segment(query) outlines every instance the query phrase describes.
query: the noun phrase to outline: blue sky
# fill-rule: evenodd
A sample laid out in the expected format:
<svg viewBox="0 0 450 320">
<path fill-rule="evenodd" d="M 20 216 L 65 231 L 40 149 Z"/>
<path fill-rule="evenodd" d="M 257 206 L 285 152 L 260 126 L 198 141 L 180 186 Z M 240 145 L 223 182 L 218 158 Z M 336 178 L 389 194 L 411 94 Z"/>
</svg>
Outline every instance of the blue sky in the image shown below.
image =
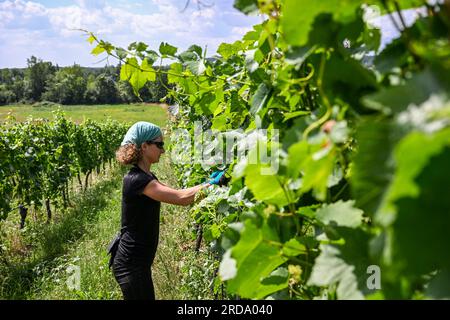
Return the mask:
<svg viewBox="0 0 450 320">
<path fill-rule="evenodd" d="M 101 58 L 90 55 L 92 47 L 87 43 L 85 35 L 72 29 L 82 28 L 96 33 L 100 38 L 111 42 L 116 45 L 125 47 L 133 41 L 142 41 L 157 49 L 162 40 L 178 47 L 182 50 L 193 44 L 197 44 L 203 47 L 207 46 L 209 55 L 214 54 L 221 42 L 232 42 L 241 38 L 253 25 L 262 21 L 262 17 L 248 17 L 233 8 L 233 0 L 204 0 L 200 2 L 212 5 L 198 9 L 197 0 L 191 0 L 188 9 L 183 11 L 187 0 L 61 0 L 57 1 L 45 0 L 0 0 L 0 68 L 9 67 L 26 67 L 26 59 L 33 55 L 45 60 L 65 66 L 75 63 L 85 66 L 103 66 L 105 62 L 97 63 Z M 384 17 L 377 20 L 376 25 L 383 26 L 383 44 L 387 43 L 397 34 L 390 24 L 389 20 Z"/>
</svg>

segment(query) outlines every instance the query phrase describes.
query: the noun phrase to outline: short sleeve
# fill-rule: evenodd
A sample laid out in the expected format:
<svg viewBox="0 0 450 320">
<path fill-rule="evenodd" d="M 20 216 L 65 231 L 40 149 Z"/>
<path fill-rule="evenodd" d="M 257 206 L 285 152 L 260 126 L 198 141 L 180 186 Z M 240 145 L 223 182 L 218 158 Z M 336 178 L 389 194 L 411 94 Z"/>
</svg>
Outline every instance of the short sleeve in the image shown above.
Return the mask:
<svg viewBox="0 0 450 320">
<path fill-rule="evenodd" d="M 148 184 L 150 182 L 156 178 L 151 175 L 149 175 L 144 172 L 137 172 L 132 174 L 128 174 L 124 179 L 123 189 L 123 193 L 126 198 L 128 198 L 141 195 L 144 189 Z"/>
</svg>

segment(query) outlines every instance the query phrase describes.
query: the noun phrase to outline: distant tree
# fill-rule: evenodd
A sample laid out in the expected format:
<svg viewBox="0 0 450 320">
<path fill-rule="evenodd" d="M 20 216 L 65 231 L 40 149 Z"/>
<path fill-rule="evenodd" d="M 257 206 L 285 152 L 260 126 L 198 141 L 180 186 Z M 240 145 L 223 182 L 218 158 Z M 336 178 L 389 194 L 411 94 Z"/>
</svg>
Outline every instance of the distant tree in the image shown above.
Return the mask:
<svg viewBox="0 0 450 320">
<path fill-rule="evenodd" d="M 14 82 L 14 78 L 13 73 L 11 69 L 1 69 L 0 72 L 0 84 L 9 85 L 10 85 Z"/>
<path fill-rule="evenodd" d="M 8 104 L 16 102 L 16 97 L 13 91 L 9 89 L 7 85 L 3 84 L 0 84 L 0 105 Z"/>
<path fill-rule="evenodd" d="M 119 101 L 123 103 L 133 103 L 138 101 L 137 97 L 134 93 L 132 87 L 128 81 L 119 81 L 116 83 L 116 87 Z"/>
<path fill-rule="evenodd" d="M 55 72 L 57 68 L 53 66 L 51 62 L 45 62 L 33 56 L 29 59 L 27 59 L 27 63 L 28 67 L 25 73 L 25 97 L 33 101 L 40 101 L 41 97 L 45 90 L 46 84 L 48 80 Z"/>
<path fill-rule="evenodd" d="M 15 100 L 12 102 L 22 102 L 25 98 L 26 100 L 24 86 L 25 88 L 24 79 L 22 78 L 18 78 L 20 79 L 17 79 L 9 86 L 10 90 L 14 93 L 15 97 Z"/>
<path fill-rule="evenodd" d="M 116 81 L 117 76 L 113 72 L 109 71 L 105 71 L 94 78 L 93 75 L 89 75 L 88 82 L 85 96 L 87 103 L 106 104 L 113 104 L 119 102 L 119 99 L 116 85 Z"/>
<path fill-rule="evenodd" d="M 89 103 L 95 103 L 96 98 L 98 94 L 97 93 L 96 81 L 96 77 L 94 73 L 90 73 L 87 77 L 86 91 L 85 92 L 84 97 L 86 102 Z"/>
<path fill-rule="evenodd" d="M 83 70 L 78 64 L 73 66 L 64 68 L 56 72 L 46 83 L 46 91 L 42 97 L 45 100 L 63 104 L 79 104 L 84 103 L 84 99 L 87 83 Z"/>
<path fill-rule="evenodd" d="M 45 62 L 33 56 L 27 60 L 28 67 L 24 69 L 15 68 L 7 69 L 0 69 L 1 104 L 20 102 L 29 103 L 45 100 L 63 104 L 80 104 L 84 103 L 97 104 L 132 103 L 141 101 L 146 102 L 158 102 L 167 95 L 167 88 L 171 85 L 167 84 L 167 77 L 165 73 L 159 74 L 156 82 L 149 82 L 139 91 L 140 97 L 135 95 L 129 82 L 120 81 L 120 66 L 107 66 L 100 68 L 81 67 L 77 65 L 60 68 L 49 62 Z M 162 70 L 167 71 L 169 67 L 163 66 Z M 42 89 L 42 83 L 45 79 L 44 86 Z"/>
<path fill-rule="evenodd" d="M 149 102 L 158 103 L 163 98 L 167 95 L 167 91 L 166 87 L 168 87 L 167 76 L 167 74 L 161 74 L 159 80 L 152 83 L 149 83 L 148 90 L 149 90 L 150 100 Z"/>
<path fill-rule="evenodd" d="M 24 74 L 23 70 L 19 69 L 0 69 L 0 91 L 1 99 L 0 97 L 1 104 L 7 104 L 11 103 L 20 102 L 24 97 Z"/>
</svg>

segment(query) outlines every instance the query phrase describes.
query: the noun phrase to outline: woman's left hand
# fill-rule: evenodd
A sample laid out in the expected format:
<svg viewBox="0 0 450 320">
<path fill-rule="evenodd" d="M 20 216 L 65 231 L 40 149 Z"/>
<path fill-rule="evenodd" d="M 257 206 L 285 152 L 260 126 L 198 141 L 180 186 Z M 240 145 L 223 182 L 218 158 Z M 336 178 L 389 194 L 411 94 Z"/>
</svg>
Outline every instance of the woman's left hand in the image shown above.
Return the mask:
<svg viewBox="0 0 450 320">
<path fill-rule="evenodd" d="M 210 178 L 213 178 L 208 182 L 211 184 L 219 185 L 220 180 L 223 175 L 226 172 L 224 171 L 215 171 L 215 172 L 211 174 Z"/>
</svg>

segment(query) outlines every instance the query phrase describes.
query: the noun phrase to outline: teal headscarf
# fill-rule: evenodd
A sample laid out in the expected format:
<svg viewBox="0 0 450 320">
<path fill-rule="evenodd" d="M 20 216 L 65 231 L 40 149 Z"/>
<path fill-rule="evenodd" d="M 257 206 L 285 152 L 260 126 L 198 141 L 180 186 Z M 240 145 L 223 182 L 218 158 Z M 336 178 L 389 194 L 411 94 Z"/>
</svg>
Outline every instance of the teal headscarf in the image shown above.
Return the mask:
<svg viewBox="0 0 450 320">
<path fill-rule="evenodd" d="M 140 148 L 141 144 L 147 141 L 152 140 L 162 135 L 161 128 L 156 125 L 152 123 L 146 122 L 141 121 L 136 123 L 130 127 L 123 140 L 121 144 L 122 146 L 126 144 L 135 144 Z"/>
</svg>

